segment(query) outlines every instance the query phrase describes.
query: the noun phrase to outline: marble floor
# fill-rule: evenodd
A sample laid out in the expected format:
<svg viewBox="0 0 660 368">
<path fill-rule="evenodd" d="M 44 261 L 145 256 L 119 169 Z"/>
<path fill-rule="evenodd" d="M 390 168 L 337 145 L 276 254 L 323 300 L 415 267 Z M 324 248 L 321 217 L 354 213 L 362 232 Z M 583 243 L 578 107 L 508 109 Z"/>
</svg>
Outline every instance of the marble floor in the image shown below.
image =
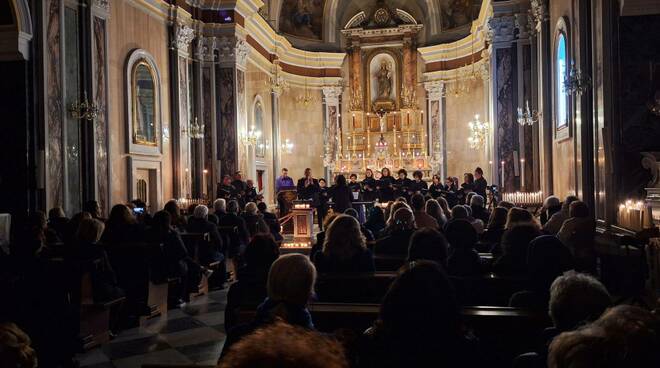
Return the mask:
<svg viewBox="0 0 660 368">
<path fill-rule="evenodd" d="M 108 344 L 89 351 L 76 357 L 81 367 L 90 368 L 139 368 L 144 364 L 192 364 L 206 366 L 215 366 L 226 338 L 224 328 L 224 312 L 226 304 L 226 290 L 212 291 L 207 295 L 196 298 L 183 308 L 169 310 L 166 317 L 156 317 L 148 321 L 144 327 L 139 327 L 128 330 L 122 332 Z"/>
</svg>

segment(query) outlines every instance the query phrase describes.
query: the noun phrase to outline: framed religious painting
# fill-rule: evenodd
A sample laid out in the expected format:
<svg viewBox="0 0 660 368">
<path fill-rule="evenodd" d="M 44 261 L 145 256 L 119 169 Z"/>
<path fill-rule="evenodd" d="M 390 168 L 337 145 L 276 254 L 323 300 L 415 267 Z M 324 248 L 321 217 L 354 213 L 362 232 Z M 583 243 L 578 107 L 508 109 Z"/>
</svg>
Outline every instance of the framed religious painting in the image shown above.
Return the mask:
<svg viewBox="0 0 660 368">
<path fill-rule="evenodd" d="M 162 147 L 161 135 L 162 127 L 162 113 L 160 89 L 160 74 L 154 59 L 146 50 L 136 49 L 129 56 L 126 66 L 126 97 L 127 147 L 128 153 L 151 155 L 160 155 Z"/>
</svg>

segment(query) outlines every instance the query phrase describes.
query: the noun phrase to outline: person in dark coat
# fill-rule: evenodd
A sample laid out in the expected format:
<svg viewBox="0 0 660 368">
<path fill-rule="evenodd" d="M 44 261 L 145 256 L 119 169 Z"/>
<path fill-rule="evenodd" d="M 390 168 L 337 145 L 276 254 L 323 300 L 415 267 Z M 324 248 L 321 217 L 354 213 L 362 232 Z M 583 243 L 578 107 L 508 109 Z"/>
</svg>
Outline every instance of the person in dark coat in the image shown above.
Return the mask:
<svg viewBox="0 0 660 368">
<path fill-rule="evenodd" d="M 349 182 L 347 184 L 351 191 L 351 200 L 354 201 L 360 200 L 362 188 L 361 183 L 357 181 L 357 175 L 353 173 L 354 174 L 350 174 L 349 178 Z"/>
<path fill-rule="evenodd" d="M 314 263 L 319 273 L 354 272 L 371 272 L 375 271 L 374 259 L 371 251 L 367 249 L 365 239 L 361 231 L 359 223 L 354 217 L 346 215 L 339 215 L 329 226 L 326 232 L 323 247 L 321 252 L 317 252 L 314 257 Z"/>
<path fill-rule="evenodd" d="M 493 269 L 496 273 L 509 276 L 526 277 L 528 273 L 527 264 L 527 254 L 529 245 L 531 241 L 541 235 L 538 225 L 532 224 L 519 224 L 505 231 L 501 241 L 502 255 L 493 263 Z"/>
<path fill-rule="evenodd" d="M 421 170 L 416 170 L 413 174 L 413 179 L 410 184 L 409 191 L 410 195 L 417 194 L 425 195 L 428 191 L 428 186 L 427 182 L 423 180 L 423 174 Z"/>
<path fill-rule="evenodd" d="M 282 241 L 283 239 L 281 232 L 282 230 L 281 226 L 277 217 L 274 213 L 268 211 L 267 204 L 264 202 L 260 202 L 256 205 L 263 219 L 269 227 L 271 234 L 276 242 Z"/>
<path fill-rule="evenodd" d="M 432 182 L 428 189 L 428 193 L 435 199 L 439 198 L 446 191 L 446 187 L 445 186 L 441 181 L 441 179 L 439 175 L 433 175 Z"/>
<path fill-rule="evenodd" d="M 101 238 L 101 242 L 105 245 L 119 243 L 134 243 L 144 241 L 144 227 L 137 223 L 135 218 L 127 206 L 122 204 L 119 204 L 112 207 L 109 217 L 105 225 L 105 229 Z"/>
<path fill-rule="evenodd" d="M 329 191 L 326 180 L 322 178 L 319 181 L 319 186 L 318 203 L 316 208 L 317 216 L 317 220 L 320 232 L 325 228 L 323 227 L 324 219 L 327 215 L 328 211 Z"/>
<path fill-rule="evenodd" d="M 378 206 L 373 206 L 369 211 L 368 217 L 366 223 L 365 221 L 364 227 L 370 231 L 376 237 L 386 226 L 384 214 L 382 208 Z"/>
<path fill-rule="evenodd" d="M 304 173 L 304 177 L 299 179 L 297 183 L 297 192 L 299 200 L 308 200 L 315 201 L 317 195 L 319 191 L 319 185 L 317 179 L 313 178 L 312 174 L 312 170 L 310 168 L 306 168 Z"/>
<path fill-rule="evenodd" d="M 388 290 L 381 305 L 378 320 L 363 335 L 358 344 L 357 359 L 361 368 L 402 367 L 481 367 L 482 358 L 476 341 L 466 335 L 461 319 L 458 303 L 451 284 L 446 274 L 437 263 L 423 260 L 409 263 L 404 266 Z"/>
<path fill-rule="evenodd" d="M 227 305 L 225 309 L 225 330 L 229 331 L 239 323 L 240 309 L 247 307 L 257 307 L 267 296 L 267 282 L 269 270 L 272 264 L 279 256 L 279 247 L 270 234 L 257 234 L 250 242 L 245 249 L 244 258 L 244 266 L 237 271 L 239 276 L 237 281 L 230 286 L 227 296 Z"/>
<path fill-rule="evenodd" d="M 248 189 L 247 183 L 242 180 L 242 172 L 238 171 L 234 173 L 233 180 L 231 184 L 235 189 L 235 199 L 239 201 L 239 205 L 240 204 L 242 208 L 246 203 L 246 196 Z"/>
<path fill-rule="evenodd" d="M 508 210 L 502 207 L 497 207 L 492 210 L 485 232 L 481 236 L 481 242 L 485 247 L 484 252 L 494 252 L 492 251 L 501 249 L 500 246 L 501 239 L 505 230 L 505 225 L 506 223 Z"/>
<path fill-rule="evenodd" d="M 390 201 L 393 201 L 395 197 L 393 185 L 394 185 L 394 179 L 391 175 L 389 168 L 386 167 L 381 170 L 381 176 L 378 180 L 377 187 L 379 199 L 381 203 L 386 203 Z"/>
<path fill-rule="evenodd" d="M 416 230 L 410 239 L 407 262 L 423 260 L 434 261 L 446 269 L 448 264 L 448 250 L 449 246 L 445 236 L 436 229 L 428 228 L 424 228 Z"/>
<path fill-rule="evenodd" d="M 72 235 L 69 231 L 69 219 L 65 215 L 64 210 L 60 207 L 56 207 L 49 210 L 48 215 L 47 243 L 60 241 L 61 242 L 68 242 L 72 240 Z M 53 238 L 49 239 L 49 234 L 52 234 Z"/>
<path fill-rule="evenodd" d="M 224 260 L 224 244 L 222 239 L 220 236 L 217 226 L 208 220 L 208 207 L 204 205 L 200 205 L 195 208 L 192 217 L 188 220 L 187 231 L 191 233 L 208 233 L 210 238 L 210 244 L 212 246 L 200 260 L 203 265 L 207 265 L 213 262 Z"/>
<path fill-rule="evenodd" d="M 374 234 L 368 229 L 363 225 L 360 225 L 360 229 L 367 242 L 370 242 L 375 240 Z M 354 218 L 359 222 L 360 221 L 358 212 L 355 208 L 349 208 L 344 211 L 344 214 L 348 215 Z"/>
<path fill-rule="evenodd" d="M 392 218 L 389 235 L 378 240 L 374 248 L 376 255 L 398 255 L 405 257 L 408 253 L 408 247 L 410 239 L 416 228 L 415 219 L 412 211 L 406 206 L 396 210 Z"/>
<path fill-rule="evenodd" d="M 223 175 L 222 182 L 218 185 L 217 190 L 216 197 L 228 200 L 236 198 L 237 192 L 236 188 L 232 184 L 232 179 L 230 175 Z"/>
<path fill-rule="evenodd" d="M 477 194 L 483 197 L 484 199 L 487 198 L 486 189 L 487 191 L 487 182 L 485 178 L 483 176 L 483 170 L 479 167 L 477 167 L 474 172 L 474 180 L 473 191 Z"/>
<path fill-rule="evenodd" d="M 371 202 L 375 201 L 378 197 L 378 192 L 377 190 L 378 184 L 371 169 L 366 169 L 365 173 L 365 177 L 361 183 L 363 192 L 363 201 L 367 202 Z"/>
<path fill-rule="evenodd" d="M 244 248 L 249 241 L 249 231 L 245 221 L 239 214 L 239 206 L 238 202 L 234 200 L 231 200 L 225 204 L 226 210 L 219 205 L 216 209 L 215 214 L 219 220 L 218 226 L 223 227 L 237 227 L 237 233 L 232 235 L 228 249 L 229 258 L 232 258 L 237 255 L 241 254 Z"/>
<path fill-rule="evenodd" d="M 409 199 L 409 192 L 411 188 L 412 184 L 412 180 L 407 177 L 407 171 L 404 169 L 400 169 L 397 174 L 398 174 L 398 178 L 394 181 L 395 195 Z"/>
<path fill-rule="evenodd" d="M 477 276 L 481 274 L 481 263 L 479 255 L 475 249 L 478 238 L 477 232 L 474 227 L 468 220 L 462 219 L 455 219 L 448 223 L 445 230 L 445 234 L 450 246 L 450 251 L 448 261 L 448 273 L 453 276 Z"/>
<path fill-rule="evenodd" d="M 332 205 L 333 211 L 337 213 L 343 213 L 347 209 L 352 207 L 351 202 L 352 198 L 352 194 L 350 189 L 347 184 L 345 176 L 341 175 L 336 175 L 335 181 L 335 185 L 329 189 L 329 196 L 332 200 L 333 204 Z"/>
<path fill-rule="evenodd" d="M 186 230 L 187 222 L 186 217 L 182 215 L 178 204 L 175 200 L 171 200 L 166 203 L 164 207 L 164 211 L 168 212 L 170 214 L 171 222 L 171 226 L 178 231 L 181 232 Z"/>
</svg>

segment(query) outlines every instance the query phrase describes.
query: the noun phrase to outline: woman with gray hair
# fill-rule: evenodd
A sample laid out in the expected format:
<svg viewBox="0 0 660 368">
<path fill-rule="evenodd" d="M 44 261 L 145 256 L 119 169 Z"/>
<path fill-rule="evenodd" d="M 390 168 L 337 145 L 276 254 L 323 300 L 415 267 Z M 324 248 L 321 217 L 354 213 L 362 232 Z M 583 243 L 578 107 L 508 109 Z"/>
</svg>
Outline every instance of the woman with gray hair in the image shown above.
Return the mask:
<svg viewBox="0 0 660 368">
<path fill-rule="evenodd" d="M 209 250 L 207 259 L 199 259 L 203 266 L 216 261 L 221 261 L 225 258 L 221 255 L 224 253 L 224 245 L 217 226 L 208 220 L 209 208 L 204 205 L 199 205 L 194 209 L 193 216 L 189 220 L 186 228 L 189 233 L 199 233 L 203 234 L 208 233 L 211 241 L 212 249 Z"/>
</svg>

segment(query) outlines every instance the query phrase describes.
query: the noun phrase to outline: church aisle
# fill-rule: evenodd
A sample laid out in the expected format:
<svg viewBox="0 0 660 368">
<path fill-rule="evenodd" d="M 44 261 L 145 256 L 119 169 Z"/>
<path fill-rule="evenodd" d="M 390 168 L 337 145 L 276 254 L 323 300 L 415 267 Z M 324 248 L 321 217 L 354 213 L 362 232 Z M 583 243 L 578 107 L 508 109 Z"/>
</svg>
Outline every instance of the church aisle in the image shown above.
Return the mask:
<svg viewBox="0 0 660 368">
<path fill-rule="evenodd" d="M 224 344 L 226 338 L 224 330 L 224 312 L 226 305 L 226 290 L 212 291 L 208 296 L 203 296 L 195 299 L 184 308 L 169 310 L 167 317 L 157 317 L 149 321 L 146 326 L 133 328 L 122 332 L 108 344 L 89 351 L 76 357 L 81 367 L 90 368 L 139 368 L 144 364 L 180 364 L 215 365 Z"/>
</svg>

